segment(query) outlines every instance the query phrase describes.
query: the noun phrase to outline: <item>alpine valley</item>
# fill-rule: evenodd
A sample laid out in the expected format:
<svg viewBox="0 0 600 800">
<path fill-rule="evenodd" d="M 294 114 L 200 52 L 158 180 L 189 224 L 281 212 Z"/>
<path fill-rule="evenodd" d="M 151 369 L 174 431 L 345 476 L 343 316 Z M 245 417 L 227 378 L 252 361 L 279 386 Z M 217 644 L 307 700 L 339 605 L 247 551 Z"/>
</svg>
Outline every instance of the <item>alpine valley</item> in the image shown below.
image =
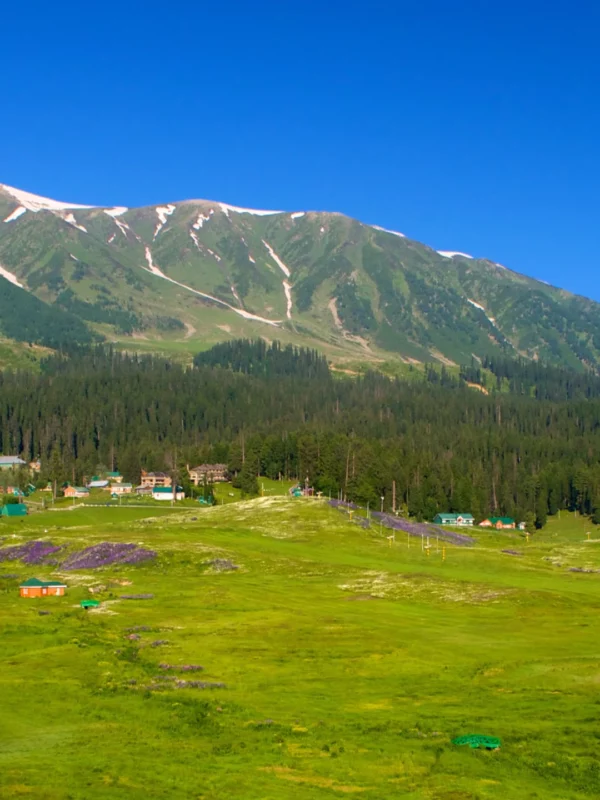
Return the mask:
<svg viewBox="0 0 600 800">
<path fill-rule="evenodd" d="M 264 211 L 240 208 L 220 202 L 193 200 L 139 208 L 81 206 L 48 199 L 0 184 L 0 333 L 9 341 L 29 343 L 32 347 L 57 349 L 67 344 L 107 340 L 129 349 L 192 353 L 229 338 L 262 337 L 320 349 L 337 363 L 386 361 L 460 363 L 502 354 L 579 368 L 600 366 L 600 309 L 597 303 L 524 276 L 491 261 L 459 253 L 437 251 L 402 234 L 366 224 L 337 213 Z"/>
</svg>

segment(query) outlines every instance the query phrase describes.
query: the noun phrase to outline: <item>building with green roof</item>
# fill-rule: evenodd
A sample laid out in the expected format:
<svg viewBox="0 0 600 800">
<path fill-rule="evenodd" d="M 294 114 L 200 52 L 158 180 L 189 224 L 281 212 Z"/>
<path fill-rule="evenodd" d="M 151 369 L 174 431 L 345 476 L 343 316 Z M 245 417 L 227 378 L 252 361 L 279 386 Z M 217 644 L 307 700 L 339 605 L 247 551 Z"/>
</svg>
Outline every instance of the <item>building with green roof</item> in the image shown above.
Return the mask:
<svg viewBox="0 0 600 800">
<path fill-rule="evenodd" d="M 434 524 L 460 527 L 467 526 L 474 526 L 474 517 L 468 513 L 438 513 L 433 520 Z"/>
<path fill-rule="evenodd" d="M 27 506 L 23 503 L 8 503 L 10 504 L 3 505 L 1 509 L 0 515 L 4 517 L 22 517 L 27 515 L 28 511 Z"/>
<path fill-rule="evenodd" d="M 32 597 L 57 596 L 63 596 L 67 585 L 59 581 L 45 581 L 35 578 L 31 578 L 20 584 L 20 596 L 29 598 Z"/>
</svg>

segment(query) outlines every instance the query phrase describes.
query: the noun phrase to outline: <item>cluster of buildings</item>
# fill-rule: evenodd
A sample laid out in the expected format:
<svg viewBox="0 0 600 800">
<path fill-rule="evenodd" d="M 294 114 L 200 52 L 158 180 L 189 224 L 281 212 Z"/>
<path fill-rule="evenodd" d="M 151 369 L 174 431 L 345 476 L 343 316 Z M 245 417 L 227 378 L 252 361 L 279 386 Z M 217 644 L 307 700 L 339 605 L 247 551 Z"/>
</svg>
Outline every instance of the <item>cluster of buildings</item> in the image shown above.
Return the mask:
<svg viewBox="0 0 600 800">
<path fill-rule="evenodd" d="M 105 476 L 94 476 L 86 486 L 66 486 L 63 491 L 64 496 L 70 498 L 88 498 L 91 490 L 104 490 L 112 497 L 133 494 L 152 497 L 157 500 L 182 500 L 185 496 L 183 488 L 179 486 L 173 487 L 173 480 L 169 473 L 158 471 L 148 471 L 142 470 L 138 487 L 123 481 L 122 475 L 117 471 L 108 472 Z M 205 481 L 211 483 L 228 481 L 228 469 L 226 464 L 203 464 L 196 467 L 188 468 L 188 472 L 191 482 L 196 486 L 203 485 Z"/>
<path fill-rule="evenodd" d="M 469 513 L 438 513 L 433 520 L 434 524 L 460 527 L 473 527 L 475 523 L 474 517 Z M 493 516 L 485 519 L 478 523 L 478 527 L 491 528 L 498 530 L 514 530 L 517 528 L 524 531 L 526 527 L 526 522 L 521 522 L 517 524 L 515 520 L 509 517 L 497 517 Z"/>
<path fill-rule="evenodd" d="M 63 491 L 64 497 L 75 498 L 88 498 L 92 489 L 105 491 L 112 497 L 118 497 L 133 494 L 151 497 L 157 500 L 182 500 L 185 496 L 183 489 L 179 486 L 172 488 L 172 478 L 165 472 L 150 472 L 142 471 L 140 485 L 135 487 L 130 483 L 124 482 L 120 472 L 110 472 L 103 478 L 96 476 L 85 486 L 67 486 Z"/>
</svg>

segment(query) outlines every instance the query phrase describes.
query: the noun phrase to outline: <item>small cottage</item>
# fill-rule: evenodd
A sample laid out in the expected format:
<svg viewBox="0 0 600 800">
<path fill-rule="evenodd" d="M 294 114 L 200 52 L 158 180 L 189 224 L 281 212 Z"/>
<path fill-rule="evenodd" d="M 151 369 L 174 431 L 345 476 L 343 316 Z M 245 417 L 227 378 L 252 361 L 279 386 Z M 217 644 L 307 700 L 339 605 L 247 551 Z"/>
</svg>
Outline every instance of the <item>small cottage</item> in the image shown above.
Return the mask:
<svg viewBox="0 0 600 800">
<path fill-rule="evenodd" d="M 0 456 L 0 470 L 9 470 L 16 469 L 27 466 L 26 462 L 18 456 Z"/>
<path fill-rule="evenodd" d="M 121 483 L 123 479 L 123 477 L 119 471 L 111 471 L 106 474 L 106 476 L 111 483 Z"/>
<path fill-rule="evenodd" d="M 181 486 L 177 486 L 174 494 L 173 487 L 169 486 L 170 487 L 154 487 L 152 490 L 152 495 L 153 499 L 162 501 L 181 500 L 185 499 L 185 494 Z"/>
<path fill-rule="evenodd" d="M 66 585 L 59 581 L 43 581 L 36 578 L 31 578 L 20 585 L 20 597 L 64 596 Z"/>
<path fill-rule="evenodd" d="M 435 524 L 461 527 L 462 526 L 474 526 L 474 518 L 471 514 L 465 513 L 440 513 L 435 516 L 433 521 Z"/>
<path fill-rule="evenodd" d="M 112 495 L 116 495 L 118 496 L 132 493 L 133 487 L 131 483 L 113 483 L 110 487 L 110 491 Z"/>
<path fill-rule="evenodd" d="M 504 530 L 515 529 L 516 524 L 514 519 L 507 517 L 490 517 L 479 523 L 479 527 L 490 528 L 494 528 L 497 530 Z"/>
<path fill-rule="evenodd" d="M 27 515 L 28 511 L 27 506 L 23 503 L 12 503 L 2 506 L 0 513 L 2 515 L 0 516 L 13 518 L 14 517 L 22 517 Z"/>
<path fill-rule="evenodd" d="M 85 498 L 89 497 L 89 491 L 86 487 L 74 486 L 67 486 L 63 493 L 65 497 L 72 498 Z"/>
<path fill-rule="evenodd" d="M 87 484 L 87 489 L 106 489 L 110 486 L 108 480 L 95 478 Z"/>
</svg>

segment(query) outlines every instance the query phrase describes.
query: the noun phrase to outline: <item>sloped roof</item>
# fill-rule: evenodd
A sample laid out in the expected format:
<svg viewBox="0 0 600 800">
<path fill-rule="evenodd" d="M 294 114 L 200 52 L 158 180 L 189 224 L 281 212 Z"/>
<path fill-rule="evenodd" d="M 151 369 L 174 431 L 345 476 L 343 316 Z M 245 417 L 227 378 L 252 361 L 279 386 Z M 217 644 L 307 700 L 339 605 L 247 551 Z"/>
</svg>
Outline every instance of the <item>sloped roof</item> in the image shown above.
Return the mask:
<svg viewBox="0 0 600 800">
<path fill-rule="evenodd" d="M 11 503 L 13 504 L 8 504 L 2 507 L 2 514 L 6 516 L 21 516 L 27 514 L 27 506 L 22 503 Z"/>
<path fill-rule="evenodd" d="M 4 465 L 17 464 L 25 464 L 26 462 L 18 456 L 0 456 L 0 466 Z"/>
<path fill-rule="evenodd" d="M 473 519 L 473 516 L 469 513 L 451 513 L 441 512 L 436 515 L 444 518 L 449 519 L 457 520 L 459 517 L 465 519 Z"/>
<path fill-rule="evenodd" d="M 20 584 L 20 587 L 27 588 L 38 587 L 62 587 L 66 588 L 66 584 L 59 581 L 43 581 L 36 578 L 32 578 Z"/>
<path fill-rule="evenodd" d="M 499 522 L 505 525 L 511 525 L 515 524 L 515 520 L 509 517 L 490 517 L 489 519 L 491 523 L 495 525 Z"/>
</svg>

